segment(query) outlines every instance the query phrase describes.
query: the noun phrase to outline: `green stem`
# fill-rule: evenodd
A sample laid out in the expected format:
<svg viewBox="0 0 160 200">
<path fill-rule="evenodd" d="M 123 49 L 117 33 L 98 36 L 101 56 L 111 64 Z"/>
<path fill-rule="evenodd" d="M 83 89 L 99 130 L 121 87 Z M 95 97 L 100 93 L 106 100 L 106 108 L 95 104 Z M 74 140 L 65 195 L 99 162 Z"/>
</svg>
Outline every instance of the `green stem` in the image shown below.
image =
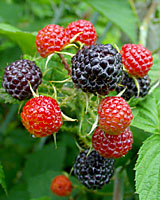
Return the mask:
<svg viewBox="0 0 160 200">
<path fill-rule="evenodd" d="M 34 92 L 34 91 L 30 82 L 29 80 L 28 82 L 29 86 L 32 93 L 33 97 L 39 97 L 39 94 Z M 37 90 L 37 92 L 38 92 L 38 91 Z"/>
<path fill-rule="evenodd" d="M 55 150 L 57 149 L 57 144 L 56 137 L 56 133 L 54 133 L 53 136 L 54 140 Z"/>
<path fill-rule="evenodd" d="M 57 53 L 58 55 L 61 54 L 59 55 L 63 54 L 61 55 L 67 55 L 71 57 L 72 57 L 76 54 L 74 54 L 67 52 L 54 52 Z"/>
<path fill-rule="evenodd" d="M 81 34 L 84 32 L 80 32 L 78 33 L 74 36 L 74 37 L 70 39 L 70 43 L 71 43 L 75 42 L 76 38 Z"/>
<path fill-rule="evenodd" d="M 134 0 L 129 0 L 129 3 L 134 15 L 135 15 L 138 27 L 140 27 L 140 22 L 139 17 L 136 10 L 134 2 Z"/>
<path fill-rule="evenodd" d="M 39 141 L 37 145 L 35 146 L 34 151 L 38 151 L 41 150 L 45 143 L 48 137 L 41 137 L 43 138 L 39 138 Z"/>
<path fill-rule="evenodd" d="M 64 120 L 67 121 L 73 121 L 71 122 L 76 121 L 77 122 L 79 120 L 71 118 L 66 115 L 61 111 L 61 114 Z"/>
<path fill-rule="evenodd" d="M 160 79 L 158 80 L 153 84 L 149 90 L 148 94 L 151 94 L 156 88 L 160 86 Z"/>
<path fill-rule="evenodd" d="M 146 46 L 147 37 L 148 33 L 149 22 L 153 13 L 154 13 L 156 8 L 157 8 L 158 3 L 154 2 L 153 2 L 150 7 L 143 21 L 141 26 L 140 27 L 139 43 L 143 45 L 144 46 Z"/>
<path fill-rule="evenodd" d="M 123 200 L 124 182 L 124 171 L 121 173 L 120 174 L 121 168 L 117 168 L 115 172 L 114 188 L 113 196 L 113 200 Z"/>
<path fill-rule="evenodd" d="M 137 78 L 136 78 L 133 76 L 131 76 L 133 79 L 137 88 L 137 97 L 139 97 L 140 91 L 140 86 L 138 81 Z"/>
<path fill-rule="evenodd" d="M 79 47 L 75 44 L 69 44 L 62 49 L 66 49 L 72 47 L 78 48 Z"/>
<path fill-rule="evenodd" d="M 159 47 L 151 52 L 153 54 L 151 55 L 158 53 L 160 51 L 160 47 Z"/>
<path fill-rule="evenodd" d="M 81 116 L 81 120 L 80 121 L 78 133 L 81 135 L 82 133 L 81 134 L 82 130 L 82 124 L 84 120 L 85 109 L 85 105 L 84 100 L 82 104 Z"/>
<path fill-rule="evenodd" d="M 112 192 L 100 192 L 96 190 L 90 190 L 88 189 L 84 186 L 77 185 L 73 185 L 73 188 L 76 188 L 82 191 L 88 192 L 103 196 L 112 196 L 113 195 Z"/>
<path fill-rule="evenodd" d="M 116 95 L 116 97 L 121 97 L 127 88 L 127 86 L 125 86 L 125 87 L 121 92 Z M 124 87 L 124 85 L 120 85 L 123 87 Z"/>
<path fill-rule="evenodd" d="M 94 122 L 90 131 L 87 135 L 88 136 L 94 131 L 97 126 L 98 122 L 98 116 L 97 114 L 96 118 L 95 122 Z"/>
<path fill-rule="evenodd" d="M 45 69 L 45 71 L 43 73 L 43 77 L 50 71 L 54 69 L 50 68 L 49 69 Z"/>
<path fill-rule="evenodd" d="M 51 81 L 49 82 L 58 83 L 65 83 L 71 81 L 71 77 L 69 77 L 69 78 L 62 81 Z"/>
<path fill-rule="evenodd" d="M 55 53 L 51 54 L 47 57 L 47 59 L 45 65 L 45 72 L 47 70 L 47 66 L 49 62 Z"/>
</svg>

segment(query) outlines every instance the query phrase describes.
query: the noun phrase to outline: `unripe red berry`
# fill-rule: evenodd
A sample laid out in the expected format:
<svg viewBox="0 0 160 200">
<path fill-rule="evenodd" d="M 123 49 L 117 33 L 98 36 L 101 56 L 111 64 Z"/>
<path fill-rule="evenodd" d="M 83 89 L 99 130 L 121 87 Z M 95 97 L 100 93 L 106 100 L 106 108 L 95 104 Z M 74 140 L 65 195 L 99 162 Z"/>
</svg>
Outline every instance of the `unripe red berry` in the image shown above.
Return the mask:
<svg viewBox="0 0 160 200">
<path fill-rule="evenodd" d="M 118 158 L 123 156 L 127 154 L 128 151 L 132 148 L 133 138 L 132 133 L 129 128 L 129 127 L 125 129 L 125 131 L 119 135 L 110 135 L 104 132 L 98 127 L 95 131 L 92 137 L 92 145 L 95 150 L 102 156 L 105 158 Z"/>
<path fill-rule="evenodd" d="M 77 34 L 81 32 L 83 32 L 75 39 L 75 43 L 77 41 L 79 41 L 84 44 L 88 46 L 91 45 L 95 44 L 95 43 L 97 39 L 97 35 L 93 25 L 90 21 L 82 20 L 77 20 L 79 21 L 75 21 L 69 24 L 66 29 L 66 33 L 70 38 L 71 39 Z"/>
<path fill-rule="evenodd" d="M 50 188 L 53 193 L 59 196 L 67 196 L 71 194 L 72 190 L 72 182 L 67 177 L 63 175 L 58 175 L 60 176 L 56 176 L 52 181 Z"/>
<path fill-rule="evenodd" d="M 109 134 L 116 135 L 118 135 L 125 131 L 126 128 L 130 125 L 131 121 L 133 118 L 132 112 L 129 105 L 128 104 L 122 97 L 110 96 L 111 97 L 106 97 L 103 99 L 101 101 L 98 107 L 99 123 L 99 127 L 105 132 Z"/>
<path fill-rule="evenodd" d="M 41 96 L 30 99 L 25 105 L 21 113 L 21 119 L 23 124 L 30 134 L 34 135 L 36 137 L 42 137 L 50 135 L 57 132 L 62 125 L 62 118 L 60 109 L 58 104 L 54 98 L 43 96 Z"/>
<path fill-rule="evenodd" d="M 140 44 L 125 44 L 124 46 L 123 44 L 121 51 L 120 51 L 122 58 L 122 62 L 124 66 L 127 70 L 129 74 L 138 78 L 141 78 L 145 76 L 148 72 L 152 66 L 153 64 L 153 58 L 151 52 L 144 47 Z"/>
<path fill-rule="evenodd" d="M 36 43 L 37 51 L 40 53 L 41 57 L 46 57 L 51 54 L 57 51 L 57 52 L 63 49 L 69 42 L 69 38 L 70 37 L 66 36 L 66 32 L 64 28 L 58 25 L 52 24 L 46 26 L 41 30 L 39 31 L 36 37 Z"/>
</svg>

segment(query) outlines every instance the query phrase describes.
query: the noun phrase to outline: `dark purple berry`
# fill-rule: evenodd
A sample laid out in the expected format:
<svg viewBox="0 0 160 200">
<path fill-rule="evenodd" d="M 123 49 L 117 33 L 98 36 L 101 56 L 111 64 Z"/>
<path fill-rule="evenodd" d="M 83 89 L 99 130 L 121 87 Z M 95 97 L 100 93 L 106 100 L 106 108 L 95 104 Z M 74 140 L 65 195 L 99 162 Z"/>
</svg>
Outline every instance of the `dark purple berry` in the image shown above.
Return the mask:
<svg viewBox="0 0 160 200">
<path fill-rule="evenodd" d="M 28 99 L 32 97 L 32 93 L 28 82 L 29 81 L 34 91 L 36 90 L 41 83 L 42 81 L 42 74 L 39 67 L 37 67 L 34 61 L 27 60 L 23 59 L 24 60 L 19 60 L 15 62 L 12 62 L 10 65 L 6 66 L 3 78 L 2 86 L 5 88 L 6 92 L 13 96 L 15 98 L 19 100 L 23 100 Z"/>
<path fill-rule="evenodd" d="M 99 153 L 94 150 L 88 154 L 88 149 L 86 149 L 86 150 L 80 153 L 79 154 L 77 157 L 73 167 L 74 169 L 74 174 L 82 184 L 86 186 L 89 189 L 94 189 L 92 190 L 103 188 L 101 187 L 108 183 L 109 183 L 114 171 L 114 159 L 110 158 L 103 158 Z"/>
<path fill-rule="evenodd" d="M 122 96 L 125 100 L 129 100 L 132 97 L 138 97 L 137 94 L 138 96 L 137 91 L 138 93 L 137 87 L 135 83 L 135 82 L 132 77 L 127 74 L 129 73 L 124 72 L 123 74 L 123 78 L 120 84 L 116 89 L 117 93 L 119 93 L 126 88 L 125 92 L 122 95 Z M 150 79 L 148 75 L 144 76 L 143 78 L 139 78 L 137 79 L 140 87 L 140 90 L 139 97 L 143 97 L 148 94 L 148 92 L 150 88 Z"/>
<path fill-rule="evenodd" d="M 77 88 L 81 88 L 84 92 L 94 93 L 95 94 L 106 95 L 111 91 L 115 90 L 122 77 L 122 67 L 121 56 L 118 52 L 112 45 L 108 44 L 105 45 L 101 44 L 96 44 L 98 45 L 85 46 L 80 50 L 77 53 L 72 59 L 72 79 L 74 83 Z"/>
</svg>

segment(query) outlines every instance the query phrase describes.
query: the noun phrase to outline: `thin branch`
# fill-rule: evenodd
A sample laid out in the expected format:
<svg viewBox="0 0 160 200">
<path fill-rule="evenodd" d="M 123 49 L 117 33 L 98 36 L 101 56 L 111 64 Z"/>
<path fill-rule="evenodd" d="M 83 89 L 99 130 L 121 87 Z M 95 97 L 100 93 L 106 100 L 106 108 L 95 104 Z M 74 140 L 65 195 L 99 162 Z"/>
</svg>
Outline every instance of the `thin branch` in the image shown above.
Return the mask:
<svg viewBox="0 0 160 200">
<path fill-rule="evenodd" d="M 61 60 L 62 64 L 63 64 L 65 69 L 68 71 L 68 75 L 72 76 L 71 75 L 71 70 L 69 66 L 69 65 L 64 57 L 64 55 L 60 54 L 58 54 Z"/>
<path fill-rule="evenodd" d="M 120 175 L 119 171 L 120 173 L 120 168 L 117 168 L 115 172 L 114 188 L 113 196 L 113 200 L 122 200 L 123 198 L 123 194 L 124 180 L 123 181 L 124 177 L 124 174 L 122 174 Z"/>
<path fill-rule="evenodd" d="M 140 30 L 139 43 L 145 46 L 146 46 L 146 43 L 148 31 L 149 22 L 151 19 L 152 15 L 155 11 L 157 7 L 158 3 L 157 2 L 153 2 L 155 3 L 152 3 L 146 14 L 146 15 L 143 20 L 141 27 L 140 25 Z"/>
</svg>

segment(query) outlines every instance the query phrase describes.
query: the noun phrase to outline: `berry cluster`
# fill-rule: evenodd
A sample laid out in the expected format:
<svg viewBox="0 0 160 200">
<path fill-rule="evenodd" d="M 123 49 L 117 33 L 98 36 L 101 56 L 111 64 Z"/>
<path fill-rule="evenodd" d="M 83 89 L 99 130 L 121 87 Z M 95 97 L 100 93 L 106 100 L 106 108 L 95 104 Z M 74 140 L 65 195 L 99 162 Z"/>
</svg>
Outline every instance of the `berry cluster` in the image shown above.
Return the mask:
<svg viewBox="0 0 160 200">
<path fill-rule="evenodd" d="M 137 44 L 125 44 L 124 46 L 123 44 L 121 51 L 120 51 L 124 68 L 123 76 L 122 80 L 116 90 L 118 93 L 125 89 L 124 93 L 121 95 L 127 100 L 128 100 L 132 97 L 144 97 L 148 92 L 150 88 L 150 79 L 148 75 L 147 74 L 153 64 L 153 58 L 150 51 L 148 50 L 140 44 L 136 45 Z M 137 84 L 139 85 L 139 91 L 138 91 L 135 79 L 137 80 Z"/>
<path fill-rule="evenodd" d="M 92 145 L 95 150 L 102 156 L 106 158 L 117 158 L 125 155 L 132 147 L 133 140 L 131 130 L 130 132 L 129 126 L 133 117 L 132 112 L 129 106 L 125 100 L 121 97 L 104 97 L 106 98 L 102 99 L 98 107 L 99 125 L 96 129 L 92 137 Z"/>
<path fill-rule="evenodd" d="M 92 136 L 83 138 L 79 132 L 76 137 L 80 146 L 87 149 L 79 153 L 74 164 L 74 174 L 82 184 L 83 184 L 89 189 L 99 189 L 104 185 L 109 182 L 113 174 L 114 162 L 114 158 L 118 158 L 124 156 L 132 147 L 133 137 L 129 127 L 133 118 L 132 112 L 129 105 L 126 101 L 133 97 L 143 97 L 148 93 L 150 86 L 150 80 L 147 74 L 151 67 L 153 58 L 150 52 L 140 44 L 125 44 L 119 52 L 115 47 L 110 44 L 96 44 L 97 35 L 92 23 L 85 20 L 79 20 L 69 24 L 66 28 L 53 24 L 48 25 L 38 32 L 35 43 L 39 54 L 42 58 L 50 56 L 55 53 L 58 53 L 68 47 L 73 46 L 80 47 L 71 60 L 71 76 L 74 86 L 86 93 L 91 93 L 101 99 L 97 109 L 98 119 L 98 124 Z M 24 126 L 30 134 L 36 137 L 45 137 L 57 132 L 63 124 L 62 120 L 62 116 L 66 116 L 61 111 L 56 99 L 42 95 L 38 95 L 36 90 L 42 81 L 42 74 L 39 67 L 32 61 L 23 59 L 12 63 L 5 68 L 2 85 L 8 93 L 18 100 L 25 100 L 35 96 L 25 104 L 21 113 L 21 119 Z M 51 184 L 51 191 L 58 196 L 67 196 L 71 194 L 72 190 L 72 184 L 66 176 L 61 175 L 54 178 Z M 106 96 L 112 91 L 122 92 L 121 97 L 117 96 Z M 86 143 L 91 143 L 94 149 L 90 150 L 91 145 Z"/>
<path fill-rule="evenodd" d="M 69 44 L 71 39 L 75 37 L 73 42 L 80 42 L 86 45 L 91 45 L 95 43 L 97 38 L 97 35 L 93 26 L 91 22 L 84 20 L 79 20 L 69 24 L 67 28 L 62 27 L 54 24 L 48 25 L 38 32 L 35 43 L 36 43 L 37 50 L 42 57 L 47 57 L 53 53 L 61 51 L 64 48 Z M 36 137 L 44 137 L 52 134 L 57 132 L 62 125 L 62 117 L 60 109 L 58 104 L 56 100 L 50 97 L 42 96 L 37 97 L 34 93 L 34 98 L 29 100 L 25 105 L 21 114 L 21 119 L 23 124 L 30 134 Z M 42 74 L 38 66 L 37 67 L 34 61 L 22 59 L 12 63 L 5 68 L 5 72 L 3 77 L 3 81 L 2 85 L 8 93 L 18 100 L 25 100 L 31 98 L 33 94 L 41 83 L 42 81 Z"/>
<path fill-rule="evenodd" d="M 70 43 L 70 40 L 76 36 L 77 34 L 77 36 L 74 40 L 74 42 L 80 42 L 86 45 L 90 45 L 95 44 L 97 37 L 97 35 L 93 26 L 91 22 L 84 20 L 79 20 L 69 24 L 65 30 L 65 28 L 58 25 L 53 24 L 45 26 L 42 30 L 39 31 L 36 37 L 36 44 L 37 50 L 40 54 L 42 57 L 46 57 L 51 54 L 55 52 L 57 52 L 65 48 L 66 45 Z"/>
</svg>

